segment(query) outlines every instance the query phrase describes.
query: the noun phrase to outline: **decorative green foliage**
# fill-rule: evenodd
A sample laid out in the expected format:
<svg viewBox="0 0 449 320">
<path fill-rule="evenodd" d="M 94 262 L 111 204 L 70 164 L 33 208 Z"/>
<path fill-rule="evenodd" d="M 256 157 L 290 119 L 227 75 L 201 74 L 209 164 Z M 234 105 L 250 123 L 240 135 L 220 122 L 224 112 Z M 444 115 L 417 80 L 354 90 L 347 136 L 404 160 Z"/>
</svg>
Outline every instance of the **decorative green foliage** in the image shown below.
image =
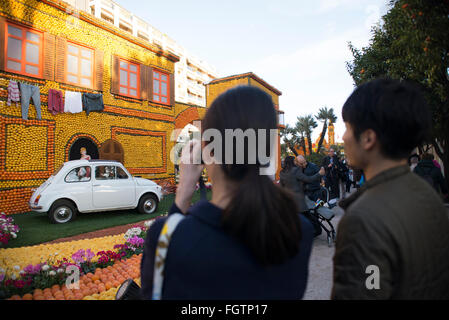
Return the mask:
<svg viewBox="0 0 449 320">
<path fill-rule="evenodd" d="M 433 116 L 432 140 L 427 142 L 433 145 L 439 157 L 443 160 L 446 174 L 446 179 L 449 178 L 449 85 L 449 0 L 391 0 L 390 9 L 379 24 L 372 29 L 372 38 L 368 46 L 358 50 L 349 42 L 349 47 L 354 57 L 353 61 L 347 63 L 347 69 L 357 86 L 372 79 L 383 77 L 405 80 L 410 80 L 421 84 Z"/>
</svg>

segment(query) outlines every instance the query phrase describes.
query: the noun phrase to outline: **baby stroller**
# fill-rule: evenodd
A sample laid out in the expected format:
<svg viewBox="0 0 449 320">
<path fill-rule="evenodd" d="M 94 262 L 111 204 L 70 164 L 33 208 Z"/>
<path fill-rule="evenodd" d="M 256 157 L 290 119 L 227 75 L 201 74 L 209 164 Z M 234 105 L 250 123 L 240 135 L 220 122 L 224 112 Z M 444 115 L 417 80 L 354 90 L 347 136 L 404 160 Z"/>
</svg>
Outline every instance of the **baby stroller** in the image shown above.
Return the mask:
<svg viewBox="0 0 449 320">
<path fill-rule="evenodd" d="M 332 219 L 335 215 L 331 208 L 337 205 L 329 202 L 329 193 L 327 189 L 323 187 L 322 190 L 322 197 L 315 202 L 306 196 L 305 198 L 307 207 L 310 209 L 308 213 L 316 219 L 321 227 L 327 234 L 327 239 L 328 245 L 330 248 L 335 241 L 336 237 L 336 232 L 334 227 L 331 222 Z M 329 226 L 327 227 L 325 226 L 325 222 Z"/>
</svg>

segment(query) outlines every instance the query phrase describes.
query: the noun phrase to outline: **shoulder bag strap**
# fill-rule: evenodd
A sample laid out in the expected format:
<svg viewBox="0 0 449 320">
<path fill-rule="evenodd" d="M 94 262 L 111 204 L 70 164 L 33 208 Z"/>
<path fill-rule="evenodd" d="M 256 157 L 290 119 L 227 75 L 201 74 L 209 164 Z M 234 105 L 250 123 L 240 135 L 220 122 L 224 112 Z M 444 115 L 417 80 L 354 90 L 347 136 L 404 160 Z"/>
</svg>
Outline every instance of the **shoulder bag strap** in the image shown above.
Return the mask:
<svg viewBox="0 0 449 320">
<path fill-rule="evenodd" d="M 161 296 L 164 278 L 164 272 L 165 262 L 171 237 L 176 228 L 180 222 L 184 219 L 185 215 L 178 213 L 174 213 L 169 216 L 166 221 L 160 233 L 155 253 L 155 260 L 153 280 L 153 289 L 152 300 L 161 300 Z"/>
</svg>

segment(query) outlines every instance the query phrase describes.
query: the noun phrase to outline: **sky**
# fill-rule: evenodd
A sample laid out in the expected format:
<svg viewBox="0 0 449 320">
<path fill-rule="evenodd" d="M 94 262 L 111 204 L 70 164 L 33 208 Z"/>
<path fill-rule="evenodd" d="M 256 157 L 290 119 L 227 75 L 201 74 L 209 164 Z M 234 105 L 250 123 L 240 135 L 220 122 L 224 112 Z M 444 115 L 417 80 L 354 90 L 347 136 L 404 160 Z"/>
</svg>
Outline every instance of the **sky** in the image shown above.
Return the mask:
<svg viewBox="0 0 449 320">
<path fill-rule="evenodd" d="M 113 0 L 120 5 L 170 37 L 194 55 L 214 66 L 217 70 L 220 77 L 252 72 L 282 92 L 280 99 L 280 109 L 285 112 L 285 124 L 294 125 L 297 117 L 309 114 L 316 115 L 321 107 L 333 108 L 338 119 L 335 125 L 336 141 L 341 141 L 345 128 L 341 115 L 341 107 L 354 89 L 354 84 L 346 68 L 346 61 L 352 61 L 352 56 L 347 44 L 351 42 L 357 49 L 368 45 L 371 37 L 371 29 L 388 10 L 388 0 L 318 0 L 312 1 L 296 0 L 260 1 L 248 0 L 189 0 L 153 1 L 131 0 Z M 323 126 L 318 121 L 318 127 L 314 130 L 312 138 L 317 139 Z"/>
</svg>

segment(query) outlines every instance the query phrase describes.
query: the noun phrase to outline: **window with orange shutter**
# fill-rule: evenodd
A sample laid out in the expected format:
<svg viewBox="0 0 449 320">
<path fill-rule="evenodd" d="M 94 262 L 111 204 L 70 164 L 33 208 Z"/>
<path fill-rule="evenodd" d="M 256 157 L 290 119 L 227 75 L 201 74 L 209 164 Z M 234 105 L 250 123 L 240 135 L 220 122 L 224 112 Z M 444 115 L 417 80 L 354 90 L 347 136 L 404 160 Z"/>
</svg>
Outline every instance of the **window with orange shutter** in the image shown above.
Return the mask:
<svg viewBox="0 0 449 320">
<path fill-rule="evenodd" d="M 123 59 L 119 59 L 119 94 L 130 97 L 136 98 L 140 98 L 140 93 L 139 95 L 140 89 L 140 65 L 132 63 Z"/>
<path fill-rule="evenodd" d="M 43 33 L 32 29 L 9 23 L 6 24 L 6 35 L 7 39 L 6 41 L 5 70 L 11 72 L 34 77 L 41 77 L 42 73 L 42 51 Z"/>
<path fill-rule="evenodd" d="M 170 97 L 169 99 L 170 93 L 170 84 L 169 86 L 170 81 L 170 77 L 168 74 L 155 70 L 153 70 L 153 100 L 154 102 L 158 102 L 164 104 L 170 104 Z"/>
<path fill-rule="evenodd" d="M 67 42 L 67 46 L 66 75 L 66 81 L 67 83 L 83 87 L 93 88 L 94 82 L 94 50 L 80 45 L 75 44 L 71 42 Z"/>
</svg>

